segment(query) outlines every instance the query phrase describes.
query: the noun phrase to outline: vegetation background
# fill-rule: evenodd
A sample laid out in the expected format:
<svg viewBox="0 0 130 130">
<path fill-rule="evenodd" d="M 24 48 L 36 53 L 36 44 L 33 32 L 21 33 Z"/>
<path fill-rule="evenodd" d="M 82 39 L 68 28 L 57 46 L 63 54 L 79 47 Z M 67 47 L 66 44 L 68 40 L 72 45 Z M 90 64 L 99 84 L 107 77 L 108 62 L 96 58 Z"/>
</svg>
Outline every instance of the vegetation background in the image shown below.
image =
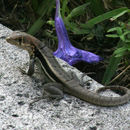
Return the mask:
<svg viewBox="0 0 130 130">
<path fill-rule="evenodd" d="M 97 64 L 79 63 L 75 65 L 81 71 L 86 73 L 97 81 L 106 85 L 115 84 L 124 86 L 130 88 L 130 0 L 79 0 L 81 1 L 75 0 L 60 0 L 61 4 L 61 14 L 68 32 L 69 37 L 71 42 L 75 47 L 89 51 L 99 55 L 105 60 Z M 54 51 L 56 50 L 58 41 L 57 40 L 54 23 L 55 11 L 56 7 L 55 0 L 0 0 L 0 22 L 13 30 L 19 30 L 24 31 L 36 36 L 38 38 L 43 41 Z"/>
</svg>

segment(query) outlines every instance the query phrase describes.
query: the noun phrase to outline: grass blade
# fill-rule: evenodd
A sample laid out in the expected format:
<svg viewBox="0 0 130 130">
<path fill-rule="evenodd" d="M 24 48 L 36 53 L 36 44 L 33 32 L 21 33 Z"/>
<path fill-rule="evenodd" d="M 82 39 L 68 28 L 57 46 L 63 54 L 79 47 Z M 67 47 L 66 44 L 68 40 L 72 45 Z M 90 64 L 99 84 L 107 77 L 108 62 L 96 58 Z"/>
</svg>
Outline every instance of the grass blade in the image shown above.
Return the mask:
<svg viewBox="0 0 130 130">
<path fill-rule="evenodd" d="M 108 85 L 111 79 L 115 73 L 118 67 L 118 65 L 120 62 L 122 58 L 122 56 L 120 57 L 115 57 L 114 53 L 110 59 L 109 64 L 104 74 L 102 82 L 104 85 Z M 120 41 L 117 46 L 118 49 L 121 45 L 122 44 L 121 41 Z"/>
</svg>

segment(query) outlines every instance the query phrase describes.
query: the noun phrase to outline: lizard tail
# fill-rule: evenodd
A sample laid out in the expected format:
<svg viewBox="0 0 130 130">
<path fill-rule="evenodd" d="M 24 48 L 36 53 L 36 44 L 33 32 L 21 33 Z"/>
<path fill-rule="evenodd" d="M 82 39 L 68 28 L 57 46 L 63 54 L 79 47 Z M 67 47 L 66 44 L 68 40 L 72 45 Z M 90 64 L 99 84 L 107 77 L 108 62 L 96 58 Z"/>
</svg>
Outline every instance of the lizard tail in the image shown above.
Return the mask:
<svg viewBox="0 0 130 130">
<path fill-rule="evenodd" d="M 78 87 L 76 82 L 75 84 L 75 80 L 70 80 L 72 81 L 68 81 L 66 85 L 69 87 L 69 93 L 72 93 L 70 94 L 81 99 L 88 102 L 96 105 L 103 106 L 105 107 L 106 106 L 108 107 L 120 105 L 127 103 L 130 99 L 130 90 L 127 88 L 119 86 L 115 87 L 117 86 L 112 86 L 104 87 L 98 90 L 100 91 L 97 92 L 104 91 L 105 89 L 116 90 L 120 90 L 121 93 L 123 93 L 123 95 L 118 97 L 114 97 L 102 96 L 100 94 L 92 92 L 93 91 L 89 91 L 79 85 Z M 69 84 L 71 84 L 71 88 L 70 85 Z M 71 89 L 71 92 L 70 90 Z"/>
</svg>

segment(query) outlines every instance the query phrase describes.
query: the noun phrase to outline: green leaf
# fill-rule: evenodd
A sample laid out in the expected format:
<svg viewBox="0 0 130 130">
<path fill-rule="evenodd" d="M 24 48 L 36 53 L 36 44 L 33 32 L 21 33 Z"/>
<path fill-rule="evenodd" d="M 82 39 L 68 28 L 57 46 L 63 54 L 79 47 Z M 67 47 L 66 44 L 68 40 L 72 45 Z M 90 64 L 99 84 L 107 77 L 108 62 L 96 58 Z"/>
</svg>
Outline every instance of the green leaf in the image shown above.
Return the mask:
<svg viewBox="0 0 130 130">
<path fill-rule="evenodd" d="M 66 17 L 67 22 L 68 21 L 73 18 L 81 15 L 85 13 L 86 6 L 87 6 L 91 3 L 86 3 L 73 9 L 70 14 Z"/>
<path fill-rule="evenodd" d="M 55 1 L 51 0 L 44 0 L 46 1 L 42 1 L 42 2 L 39 6 L 39 7 L 36 12 L 37 12 L 38 15 L 39 13 L 39 18 L 35 21 L 31 27 L 29 28 L 28 33 L 33 35 L 37 33 L 46 22 L 47 21 L 43 19 L 46 18 L 43 16 L 48 15 L 49 15 L 52 10 L 54 5 L 55 5 Z"/>
<path fill-rule="evenodd" d="M 39 19 L 38 18 L 36 22 L 35 20 L 35 22 L 31 27 L 30 29 L 29 27 L 28 33 L 32 35 L 36 34 L 45 23 L 46 22 L 42 20 L 44 19 L 40 18 Z"/>
<path fill-rule="evenodd" d="M 102 83 L 106 85 L 109 84 L 109 83 L 111 79 L 114 75 L 116 71 L 117 67 L 118 69 L 118 64 L 119 64 L 122 58 L 122 56 L 118 57 L 115 57 L 114 53 L 110 59 L 109 64 L 104 74 L 103 78 Z M 117 46 L 118 49 L 121 45 L 122 47 L 122 42 L 120 41 Z"/>
<path fill-rule="evenodd" d="M 54 4 L 55 6 L 55 0 L 43 0 L 41 4 L 40 4 L 38 9 L 37 12 L 39 15 L 43 17 L 45 15 L 50 15 L 48 14 L 52 11 Z"/>
<path fill-rule="evenodd" d="M 112 57 L 110 59 L 109 64 L 104 74 L 103 78 L 102 83 L 106 85 L 108 84 L 115 73 L 119 63 L 120 63 L 122 57 L 115 57 L 113 54 Z"/>
<path fill-rule="evenodd" d="M 64 19 L 65 13 L 67 9 L 65 8 L 67 8 L 68 0 L 64 0 L 62 6 L 62 13 L 61 14 L 63 19 Z"/>
<path fill-rule="evenodd" d="M 108 33 L 111 32 L 119 30 L 117 29 L 121 27 L 113 27 L 115 28 L 111 28 L 107 31 Z"/>
<path fill-rule="evenodd" d="M 115 34 L 108 34 L 105 36 L 115 38 L 119 37 L 119 35 Z"/>
<path fill-rule="evenodd" d="M 124 54 L 125 53 L 121 53 L 119 54 L 118 54 L 114 57 L 118 58 L 123 56 Z"/>
<path fill-rule="evenodd" d="M 126 9 L 128 10 L 125 10 L 118 14 L 113 17 L 112 16 L 112 20 L 115 20 L 119 17 L 125 14 L 126 13 L 130 12 L 130 9 Z"/>
<path fill-rule="evenodd" d="M 128 49 L 124 46 L 120 48 L 118 48 L 118 49 L 114 51 L 114 55 L 117 55 L 121 53 L 123 53 Z"/>
<path fill-rule="evenodd" d="M 118 34 L 121 35 L 122 35 L 122 28 L 120 27 L 115 27 L 110 29 L 106 32 L 110 32 L 117 31 Z"/>
<path fill-rule="evenodd" d="M 119 36 L 122 41 L 125 41 L 125 38 L 123 34 Z"/>
<path fill-rule="evenodd" d="M 94 25 L 99 23 L 114 16 L 121 13 L 122 12 L 126 10 L 127 10 L 129 9 L 125 7 L 121 7 L 123 8 L 116 9 L 103 14 L 96 17 L 86 22 L 88 23 L 84 24 L 80 24 L 81 27 L 84 28 L 89 29 L 87 28 L 92 28 Z"/>
<path fill-rule="evenodd" d="M 117 27 L 117 33 L 120 35 L 122 35 L 122 29 L 119 27 Z"/>
<path fill-rule="evenodd" d="M 47 23 L 52 26 L 55 27 L 55 21 L 53 20 L 48 20 Z"/>
<path fill-rule="evenodd" d="M 128 34 L 130 34 L 130 30 L 125 30 L 125 32 L 123 34 L 124 36 Z"/>
<path fill-rule="evenodd" d="M 78 35 L 83 34 L 89 34 L 91 32 L 87 29 L 80 29 L 77 24 L 76 24 L 72 22 L 71 23 L 65 20 L 65 25 L 67 25 L 67 30 L 69 30 L 73 32 L 75 34 L 80 34 Z"/>
<path fill-rule="evenodd" d="M 125 39 L 127 40 L 125 40 L 126 43 L 130 43 L 130 40 Z"/>
</svg>

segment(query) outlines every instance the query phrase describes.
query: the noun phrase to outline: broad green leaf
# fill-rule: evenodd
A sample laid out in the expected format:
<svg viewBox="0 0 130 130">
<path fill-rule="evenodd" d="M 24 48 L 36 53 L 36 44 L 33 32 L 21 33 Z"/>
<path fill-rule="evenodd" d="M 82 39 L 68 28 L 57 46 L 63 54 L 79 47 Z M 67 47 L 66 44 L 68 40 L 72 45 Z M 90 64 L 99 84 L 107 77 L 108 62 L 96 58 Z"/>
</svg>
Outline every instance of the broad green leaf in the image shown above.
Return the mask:
<svg viewBox="0 0 130 130">
<path fill-rule="evenodd" d="M 80 26 L 83 28 L 89 29 L 87 28 L 92 28 L 94 25 L 99 23 L 107 19 L 109 19 L 114 16 L 121 13 L 122 12 L 126 10 L 127 10 L 129 9 L 125 7 L 121 7 L 123 8 L 116 9 L 103 14 L 96 17 L 86 22 L 88 23 L 84 24 L 80 24 Z"/>
</svg>

